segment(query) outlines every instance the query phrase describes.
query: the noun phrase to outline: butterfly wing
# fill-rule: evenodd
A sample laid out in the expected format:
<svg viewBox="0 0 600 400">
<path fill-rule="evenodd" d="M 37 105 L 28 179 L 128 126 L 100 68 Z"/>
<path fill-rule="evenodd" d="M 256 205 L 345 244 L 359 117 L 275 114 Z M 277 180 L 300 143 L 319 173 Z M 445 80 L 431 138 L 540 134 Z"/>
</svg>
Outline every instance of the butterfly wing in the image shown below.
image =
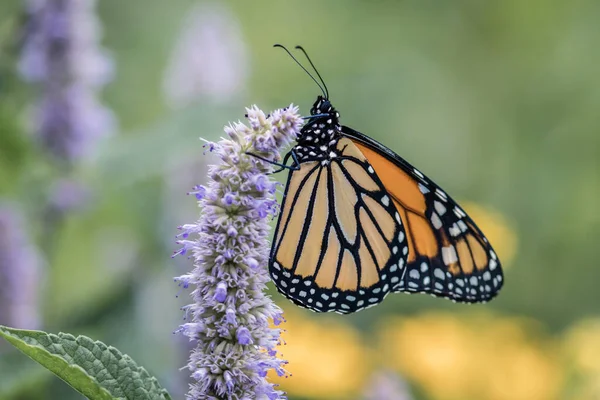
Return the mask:
<svg viewBox="0 0 600 400">
<path fill-rule="evenodd" d="M 271 251 L 269 266 L 270 274 L 279 291 L 298 305 L 322 312 L 351 313 L 379 303 L 401 281 L 408 253 L 408 244 L 399 213 L 374 170 L 361 152 L 350 140 L 343 138 L 337 144 L 338 155 L 329 162 L 310 161 L 301 163 L 299 170 L 290 172 Z"/>
<path fill-rule="evenodd" d="M 373 167 L 390 195 L 396 208 L 400 214 L 406 231 L 409 250 L 406 272 L 402 281 L 393 287 L 394 292 L 424 292 L 458 301 L 471 303 L 488 301 L 496 295 L 503 285 L 503 275 L 498 258 L 485 236 L 461 207 L 437 185 L 398 155 L 379 143 L 363 134 L 346 127 L 342 127 L 342 133 L 355 144 Z"/>
</svg>

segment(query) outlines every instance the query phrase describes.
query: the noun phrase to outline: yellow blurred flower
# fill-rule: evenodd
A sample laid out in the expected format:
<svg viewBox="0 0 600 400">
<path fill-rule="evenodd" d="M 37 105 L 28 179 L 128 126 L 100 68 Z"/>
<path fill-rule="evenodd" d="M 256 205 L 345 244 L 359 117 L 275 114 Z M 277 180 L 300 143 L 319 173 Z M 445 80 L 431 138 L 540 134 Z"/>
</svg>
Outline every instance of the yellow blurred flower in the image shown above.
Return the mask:
<svg viewBox="0 0 600 400">
<path fill-rule="evenodd" d="M 514 258 L 517 250 L 517 235 L 508 220 L 501 214 L 493 210 L 481 206 L 472 202 L 466 201 L 461 203 L 464 209 L 486 236 L 494 248 L 500 259 L 504 268 L 510 264 Z"/>
<path fill-rule="evenodd" d="M 291 374 L 290 378 L 278 377 L 274 374 L 270 374 L 270 381 L 280 384 L 281 389 L 291 394 L 307 398 L 332 399 L 345 399 L 353 397 L 364 385 L 366 379 L 370 372 L 370 362 L 367 351 L 361 343 L 360 334 L 345 323 L 339 322 L 339 318 L 313 320 L 305 317 L 299 312 L 285 312 L 287 322 L 280 326 L 287 331 L 282 334 L 282 339 L 290 345 L 279 347 L 283 358 L 290 361 L 286 368 Z"/>
<path fill-rule="evenodd" d="M 574 399 L 600 399 L 600 319 L 587 319 L 577 323 L 566 332 L 564 343 L 565 352 L 570 365 L 573 367 L 576 379 Z"/>
<path fill-rule="evenodd" d="M 563 374 L 556 353 L 551 351 L 549 345 L 528 334 L 530 324 L 523 320 L 514 318 L 501 318 L 477 314 L 464 317 L 441 313 L 432 313 L 423 316 L 401 319 L 396 318 L 386 323 L 382 330 L 382 354 L 391 366 L 420 386 L 434 399 L 521 400 L 541 400 L 556 399 L 562 387 Z"/>
<path fill-rule="evenodd" d="M 587 374 L 594 374 L 600 381 L 600 319 L 587 319 L 575 324 L 567 333 L 565 337 L 565 347 L 567 354 L 574 362 L 576 368 L 580 371 Z"/>
</svg>

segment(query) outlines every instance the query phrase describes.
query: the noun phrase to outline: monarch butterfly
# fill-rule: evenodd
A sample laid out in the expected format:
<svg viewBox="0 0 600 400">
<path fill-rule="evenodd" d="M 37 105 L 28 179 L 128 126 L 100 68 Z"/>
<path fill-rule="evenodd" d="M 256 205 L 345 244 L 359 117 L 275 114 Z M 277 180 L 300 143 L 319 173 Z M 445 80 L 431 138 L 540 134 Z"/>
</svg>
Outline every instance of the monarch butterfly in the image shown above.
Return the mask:
<svg viewBox="0 0 600 400">
<path fill-rule="evenodd" d="M 340 124 L 338 112 L 329 101 L 329 92 L 321 76 L 303 48 L 299 46 L 319 78 L 321 85 L 284 46 L 274 45 L 284 49 L 317 84 L 323 93 L 316 100 L 294 146 L 284 159 L 283 168 L 290 169 L 270 253 L 269 272 L 278 290 L 296 304 L 318 312 L 352 313 L 376 305 L 392 292 L 420 292 L 465 303 L 485 302 L 495 297 L 503 284 L 503 275 L 498 258 L 485 236 L 460 206 L 435 183 L 390 149 L 364 134 Z M 295 160 L 292 166 L 285 166 L 290 156 Z"/>
</svg>

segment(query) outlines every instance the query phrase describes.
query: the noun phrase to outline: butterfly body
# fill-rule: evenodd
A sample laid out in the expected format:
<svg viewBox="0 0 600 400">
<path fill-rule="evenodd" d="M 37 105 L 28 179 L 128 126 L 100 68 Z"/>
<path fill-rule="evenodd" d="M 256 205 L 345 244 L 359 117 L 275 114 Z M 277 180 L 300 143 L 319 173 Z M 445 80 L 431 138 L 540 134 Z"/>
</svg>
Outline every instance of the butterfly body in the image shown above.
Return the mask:
<svg viewBox="0 0 600 400">
<path fill-rule="evenodd" d="M 330 102 L 319 96 L 311 111 L 311 115 L 326 115 L 326 116 L 311 118 L 302 129 L 297 139 L 297 145 L 293 148 L 299 162 L 305 162 L 314 160 L 326 162 L 332 158 L 338 156 L 336 146 L 341 136 L 341 127 L 339 124 L 339 113 L 332 107 Z"/>
<path fill-rule="evenodd" d="M 323 82 L 324 96 L 319 96 L 311 109 L 311 117 L 302 129 L 291 152 L 297 164 L 290 170 L 270 254 L 269 271 L 278 290 L 296 304 L 318 312 L 352 313 L 378 304 L 391 292 L 424 293 L 466 303 L 485 302 L 493 298 L 503 286 L 503 275 L 498 258 L 487 239 L 462 208 L 436 184 L 394 152 L 366 135 L 340 124 L 339 115 L 328 99 L 328 93 Z"/>
</svg>

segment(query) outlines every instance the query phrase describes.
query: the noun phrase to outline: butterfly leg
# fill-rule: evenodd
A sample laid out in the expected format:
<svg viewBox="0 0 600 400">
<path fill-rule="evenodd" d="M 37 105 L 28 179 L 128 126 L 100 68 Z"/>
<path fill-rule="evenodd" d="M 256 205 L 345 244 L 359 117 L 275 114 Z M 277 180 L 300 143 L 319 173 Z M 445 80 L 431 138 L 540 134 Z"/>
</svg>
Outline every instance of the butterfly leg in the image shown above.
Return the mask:
<svg viewBox="0 0 600 400">
<path fill-rule="evenodd" d="M 330 117 L 330 114 L 326 113 L 322 113 L 320 114 L 316 114 L 308 116 L 305 116 L 301 118 L 303 119 L 316 119 L 326 117 Z"/>
<path fill-rule="evenodd" d="M 284 157 L 283 163 L 278 170 L 271 172 L 273 173 L 277 173 L 282 171 L 285 169 L 289 169 L 295 171 L 300 169 L 299 163 L 295 151 L 292 149 L 291 151 L 287 153 Z M 290 166 L 285 165 L 289 159 L 290 155 L 291 156 L 293 160 L 293 164 Z"/>
</svg>

